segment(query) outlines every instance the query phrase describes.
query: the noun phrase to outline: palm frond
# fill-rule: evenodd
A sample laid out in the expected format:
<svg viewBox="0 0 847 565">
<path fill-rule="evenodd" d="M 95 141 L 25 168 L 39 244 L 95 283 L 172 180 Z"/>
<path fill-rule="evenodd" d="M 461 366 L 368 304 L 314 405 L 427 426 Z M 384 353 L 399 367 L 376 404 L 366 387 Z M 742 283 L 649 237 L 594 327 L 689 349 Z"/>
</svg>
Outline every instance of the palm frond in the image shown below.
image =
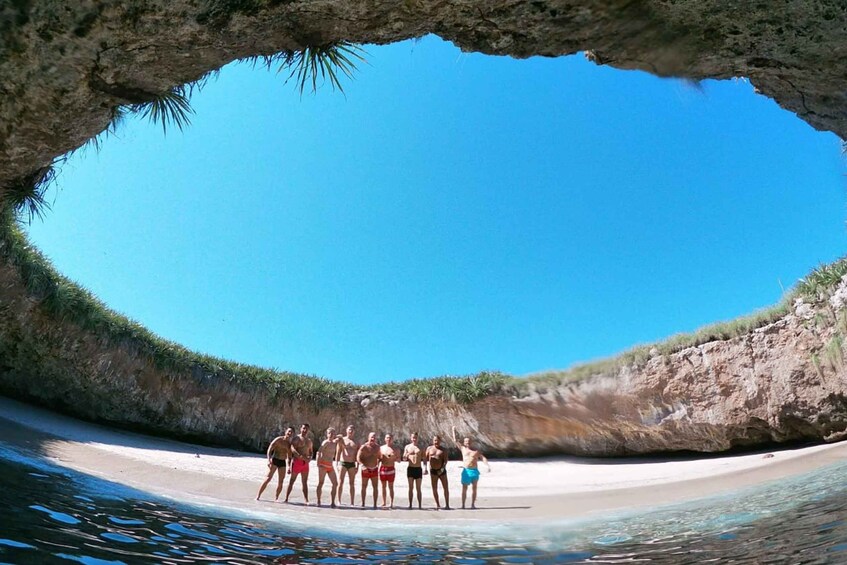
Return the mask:
<svg viewBox="0 0 847 565">
<path fill-rule="evenodd" d="M 190 114 L 195 113 L 190 105 L 185 86 L 178 86 L 150 101 L 132 105 L 128 107 L 129 113 L 138 114 L 154 123 L 160 123 L 164 133 L 167 134 L 167 130 L 171 125 L 176 126 L 181 131 L 190 124 Z"/>
<path fill-rule="evenodd" d="M 129 111 L 126 106 L 117 106 L 112 109 L 112 117 L 106 129 L 99 134 L 89 139 L 82 147 L 84 149 L 91 147 L 97 152 L 101 150 L 103 142 L 110 137 L 116 135 L 118 131 L 123 124 Z"/>
<path fill-rule="evenodd" d="M 343 93 L 343 87 L 341 83 L 342 76 L 352 79 L 357 68 L 357 63 L 366 61 L 363 49 L 357 45 L 345 42 L 336 42 L 318 46 L 307 46 L 302 51 L 283 52 L 274 57 L 273 61 L 280 64 L 278 72 L 290 68 L 290 73 L 286 81 L 293 79 L 301 97 L 309 84 L 313 93 L 317 91 L 319 83 L 324 84 L 328 81 L 333 90 L 337 90 Z"/>
<path fill-rule="evenodd" d="M 46 196 L 48 189 L 54 184 L 56 177 L 55 160 L 54 162 L 16 180 L 5 187 L 4 195 L 19 220 L 26 216 L 26 221 L 29 225 L 36 217 L 43 220 L 46 213 L 52 206 Z"/>
</svg>

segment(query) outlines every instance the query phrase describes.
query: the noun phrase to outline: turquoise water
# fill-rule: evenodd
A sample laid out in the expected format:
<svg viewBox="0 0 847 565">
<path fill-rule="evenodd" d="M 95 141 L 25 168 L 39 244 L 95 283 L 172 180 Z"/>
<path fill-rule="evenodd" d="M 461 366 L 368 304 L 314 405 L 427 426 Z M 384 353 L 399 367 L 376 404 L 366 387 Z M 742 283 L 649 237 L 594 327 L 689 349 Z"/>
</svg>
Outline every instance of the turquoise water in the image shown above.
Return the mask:
<svg viewBox="0 0 847 565">
<path fill-rule="evenodd" d="M 286 522 L 283 512 L 278 519 L 229 510 L 184 505 L 58 468 L 35 456 L 0 446 L 0 501 L 4 506 L 0 519 L 0 563 L 308 563 L 453 563 L 457 564 L 522 563 L 847 563 L 847 488 L 843 485 L 847 464 L 832 466 L 810 474 L 692 504 L 660 508 L 636 514 L 520 526 L 471 524 L 461 527 L 395 525 L 375 533 L 362 531 L 343 536 L 331 527 Z"/>
</svg>

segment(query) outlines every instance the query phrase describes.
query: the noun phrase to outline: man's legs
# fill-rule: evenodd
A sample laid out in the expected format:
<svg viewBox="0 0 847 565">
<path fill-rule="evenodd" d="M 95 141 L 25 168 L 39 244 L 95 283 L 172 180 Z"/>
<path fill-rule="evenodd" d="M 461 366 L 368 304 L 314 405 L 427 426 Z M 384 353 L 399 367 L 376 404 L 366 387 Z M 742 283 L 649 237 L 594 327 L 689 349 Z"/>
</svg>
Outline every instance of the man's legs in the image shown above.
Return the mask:
<svg viewBox="0 0 847 565">
<path fill-rule="evenodd" d="M 328 473 L 332 484 L 331 495 L 331 507 L 334 508 L 336 507 L 336 497 L 338 490 L 338 480 L 335 473 L 335 469 L 328 471 Z"/>
<path fill-rule="evenodd" d="M 392 508 L 393 510 L 394 504 L 394 481 L 392 480 L 390 481 L 385 481 L 388 483 L 388 487 L 390 498 L 390 508 Z"/>
<path fill-rule="evenodd" d="M 462 486 L 462 509 L 465 509 L 466 502 L 467 488 L 468 484 L 467 486 L 463 481 Z"/>
<path fill-rule="evenodd" d="M 355 486 L 356 470 L 355 466 L 349 469 L 345 469 L 349 478 L 350 498 L 350 504 L 352 505 L 354 504 Z M 341 493 L 339 490 L 339 501 L 340 503 Z"/>
<path fill-rule="evenodd" d="M 308 474 L 308 470 L 301 472 L 302 489 L 304 496 L 306 506 L 309 504 L 309 499 L 307 487 Z"/>
<path fill-rule="evenodd" d="M 277 501 L 282 491 L 284 483 L 285 475 L 285 467 L 278 467 L 277 470 L 278 479 L 278 483 L 275 495 L 275 501 Z"/>
<path fill-rule="evenodd" d="M 355 492 L 354 489 L 355 467 L 351 468 L 341 466 L 337 495 L 339 504 L 341 503 L 345 478 L 349 481 L 351 505 L 354 505 L 354 496 Z"/>
<path fill-rule="evenodd" d="M 387 481 L 380 479 L 382 496 L 382 507 L 385 508 L 386 506 L 386 487 Z"/>
<path fill-rule="evenodd" d="M 445 505 L 445 509 L 450 509 L 449 500 L 449 489 L 448 485 L 447 474 L 445 473 L 439 477 L 440 482 L 441 481 L 444 493 Z"/>
<path fill-rule="evenodd" d="M 327 472 L 324 468 L 319 465 L 318 470 L 319 474 L 319 478 L 316 490 L 317 505 L 321 507 L 321 501 L 322 489 L 325 478 Z"/>
<path fill-rule="evenodd" d="M 293 485 L 296 479 L 297 475 L 292 472 L 289 479 L 288 486 L 286 492 L 285 500 L 286 504 L 289 500 L 290 495 L 292 491 Z"/>
<path fill-rule="evenodd" d="M 373 493 L 373 508 L 375 509 L 377 508 L 378 486 L 377 481 L 377 477 L 375 476 L 370 479 L 372 487 Z"/>
<path fill-rule="evenodd" d="M 268 474 L 266 478 L 260 487 L 257 495 L 256 500 L 259 500 L 262 494 L 271 480 L 273 476 L 274 470 L 277 468 L 271 464 Z"/>
<path fill-rule="evenodd" d="M 422 495 L 421 491 L 422 479 L 418 478 L 413 481 L 415 481 L 417 496 L 419 510 L 422 508 Z M 410 495 L 410 507 L 411 505 L 411 493 Z"/>
<path fill-rule="evenodd" d="M 472 509 L 476 509 L 475 503 L 476 503 L 477 496 L 477 492 L 478 480 L 474 480 L 472 483 L 472 500 L 471 507 Z"/>
<path fill-rule="evenodd" d="M 361 506 L 364 507 L 365 505 L 366 495 L 368 483 L 370 479 L 367 479 L 363 477 L 362 480 L 361 502 Z"/>
<path fill-rule="evenodd" d="M 430 476 L 433 495 L 436 504 L 436 508 L 439 509 L 440 507 L 440 503 L 438 491 L 437 487 L 438 483 L 438 477 L 431 473 Z"/>
</svg>

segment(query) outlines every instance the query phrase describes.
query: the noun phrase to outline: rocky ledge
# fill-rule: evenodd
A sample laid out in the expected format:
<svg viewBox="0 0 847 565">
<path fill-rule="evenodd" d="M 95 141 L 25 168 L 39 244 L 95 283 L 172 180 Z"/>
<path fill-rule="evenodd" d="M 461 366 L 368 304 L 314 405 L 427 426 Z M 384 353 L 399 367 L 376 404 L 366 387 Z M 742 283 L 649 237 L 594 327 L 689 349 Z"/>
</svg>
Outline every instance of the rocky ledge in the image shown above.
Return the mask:
<svg viewBox="0 0 847 565">
<path fill-rule="evenodd" d="M 847 136 L 847 5 L 842 0 L 739 2 L 720 0 L 390 0 L 74 0 L 20 0 L 0 4 L 0 189 L 27 177 L 107 128 L 117 106 L 143 103 L 238 58 L 343 42 L 385 44 L 434 32 L 465 50 L 518 57 L 563 55 L 583 51 L 596 63 L 691 79 L 747 77 L 760 91 L 816 128 Z"/>
</svg>

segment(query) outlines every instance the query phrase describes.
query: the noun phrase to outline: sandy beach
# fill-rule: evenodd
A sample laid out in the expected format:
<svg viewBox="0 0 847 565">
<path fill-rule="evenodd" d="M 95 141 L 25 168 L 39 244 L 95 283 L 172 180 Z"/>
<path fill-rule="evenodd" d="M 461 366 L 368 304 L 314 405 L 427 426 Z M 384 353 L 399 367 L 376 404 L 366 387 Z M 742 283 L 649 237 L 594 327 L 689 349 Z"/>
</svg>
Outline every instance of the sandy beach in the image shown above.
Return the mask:
<svg viewBox="0 0 847 565">
<path fill-rule="evenodd" d="M 262 455 L 199 446 L 140 435 L 86 423 L 0 397 L 0 445 L 34 455 L 67 468 L 181 502 L 249 512 L 286 514 L 309 521 L 351 518 L 377 526 L 381 523 L 520 523 L 528 525 L 553 519 L 582 518 L 610 513 L 643 510 L 660 505 L 678 503 L 721 494 L 811 471 L 847 458 L 847 442 L 741 455 L 609 460 L 564 457 L 530 460 L 491 460 L 491 473 L 482 468 L 477 510 L 435 511 L 428 478 L 423 481 L 423 511 L 409 511 L 404 463 L 399 467 L 394 510 L 363 509 L 358 506 L 343 505 L 336 509 L 304 505 L 300 488 L 296 483 L 289 504 L 273 501 L 275 479 L 259 502 L 255 500 L 256 491 L 267 472 L 266 461 Z M 461 506 L 460 460 L 448 464 L 452 507 Z M 314 505 L 317 473 L 313 460 L 309 481 L 311 501 Z M 329 500 L 329 482 L 324 487 L 324 502 Z"/>
</svg>

